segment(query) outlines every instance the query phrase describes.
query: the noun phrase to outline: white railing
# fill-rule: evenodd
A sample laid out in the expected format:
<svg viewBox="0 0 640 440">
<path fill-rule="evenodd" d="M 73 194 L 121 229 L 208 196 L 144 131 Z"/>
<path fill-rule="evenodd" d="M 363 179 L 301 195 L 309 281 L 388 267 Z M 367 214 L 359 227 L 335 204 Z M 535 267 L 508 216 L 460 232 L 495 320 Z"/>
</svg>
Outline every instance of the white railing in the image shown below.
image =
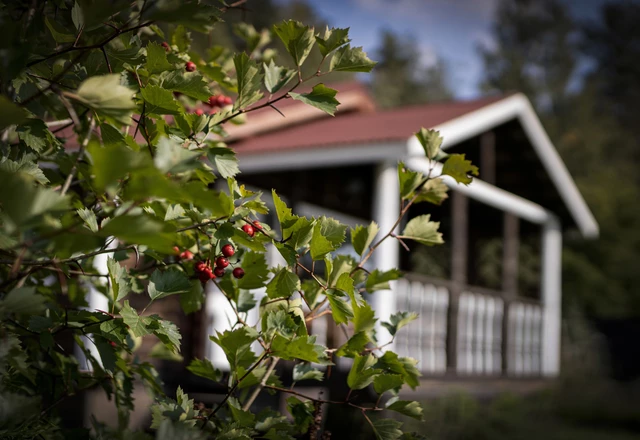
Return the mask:
<svg viewBox="0 0 640 440">
<path fill-rule="evenodd" d="M 457 327 L 457 373 L 462 374 L 494 375 L 502 373 L 502 326 L 504 302 L 501 298 L 497 297 L 468 292 L 460 294 Z"/>
<path fill-rule="evenodd" d="M 401 330 L 396 336 L 394 348 L 399 355 L 416 358 L 422 371 L 432 373 L 444 373 L 446 369 L 446 352 L 447 314 L 449 302 L 449 292 L 446 288 L 420 282 L 401 279 L 395 283 L 394 292 L 397 299 L 397 310 L 415 312 L 419 314 L 418 319 Z"/>
<path fill-rule="evenodd" d="M 469 286 L 459 294 L 456 322 L 455 355 L 455 373 L 460 376 L 498 376 L 504 374 L 521 377 L 541 375 L 542 359 L 542 305 L 536 301 L 518 298 L 506 302 L 497 291 Z M 395 339 L 394 349 L 399 355 L 417 358 L 422 373 L 437 375 L 447 373 L 447 345 L 452 342 L 447 332 L 452 284 L 444 280 L 435 280 L 410 274 L 407 279 L 398 280 L 393 287 L 396 300 L 396 310 L 418 312 L 419 318 L 400 331 Z M 503 322 L 507 308 L 507 323 Z"/>
</svg>

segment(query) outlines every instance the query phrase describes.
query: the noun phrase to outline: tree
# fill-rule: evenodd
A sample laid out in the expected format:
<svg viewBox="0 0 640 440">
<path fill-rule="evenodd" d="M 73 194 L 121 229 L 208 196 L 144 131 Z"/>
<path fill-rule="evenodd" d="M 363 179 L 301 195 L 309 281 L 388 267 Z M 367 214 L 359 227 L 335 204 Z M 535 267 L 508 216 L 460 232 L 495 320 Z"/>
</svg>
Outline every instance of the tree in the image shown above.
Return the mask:
<svg viewBox="0 0 640 440">
<path fill-rule="evenodd" d="M 382 32 L 381 44 L 377 51 L 378 64 L 373 74 L 371 86 L 375 99 L 381 107 L 393 107 L 439 101 L 450 99 L 452 95 L 446 80 L 446 68 L 441 60 L 429 67 L 420 66 L 420 55 L 414 39 L 401 37 L 391 31 L 387 30 Z"/>
<path fill-rule="evenodd" d="M 0 194 L 0 433 L 3 438 L 149 438 L 147 434 L 127 430 L 135 377 L 155 393 L 152 428 L 159 439 L 256 438 L 286 439 L 307 433 L 318 434 L 322 403 L 357 408 L 378 439 L 399 439 L 401 422 L 381 416 L 382 409 L 419 419 L 423 410 L 417 402 L 398 400 L 397 392 L 404 386 L 416 387 L 419 375 L 415 360 L 382 350 L 373 330 L 377 319 L 365 297 L 400 276 L 398 270 L 366 272 L 363 267 L 384 240 L 397 238 L 392 231 L 379 231 L 375 223 L 350 230 L 351 243 L 361 259 L 332 256 L 345 240 L 347 227 L 328 217 L 307 218 L 294 215 L 274 191 L 271 195 L 279 222 L 261 225 L 255 217 L 268 210 L 260 195 L 238 185 L 234 177 L 239 171 L 234 152 L 224 144 L 224 125 L 256 109 L 275 106 L 284 98 L 298 100 L 333 115 L 337 107 L 336 91 L 320 83 L 305 92 L 300 86 L 309 80 L 339 72 L 369 72 L 375 65 L 360 48 L 349 46 L 347 29 L 316 30 L 292 19 L 276 24 L 272 31 L 286 49 L 294 69 L 281 66 L 264 56 L 269 43 L 244 35 L 247 51 L 235 54 L 216 48 L 200 53 L 192 49 L 191 32 L 209 33 L 213 24 L 244 2 L 229 4 L 179 0 L 126 2 L 59 0 L 55 2 L 12 2 L 1 11 L 0 19 L 6 34 L 0 100 L 1 149 Z M 181 336 L 175 323 L 146 311 L 152 303 L 177 294 L 184 313 L 196 312 L 204 304 L 203 284 L 221 290 L 238 318 L 229 330 L 209 336 L 223 350 L 232 369 L 221 373 L 208 359 L 192 359 L 188 370 L 227 389 L 220 403 L 211 408 L 197 404 L 181 389 L 167 397 L 154 366 L 136 354 L 141 338 L 155 338 L 159 352 L 179 354 Z M 329 365 L 340 357 L 352 358 L 353 366 L 346 381 L 351 391 L 372 387 L 381 398 L 367 404 L 307 397 L 293 388 L 281 388 L 276 366 L 294 360 L 293 380 L 330 381 L 314 364 Z M 94 421 L 93 432 L 66 429 L 57 418 L 60 402 L 99 386 L 115 401 L 119 420 L 117 430 Z M 308 323 L 329 314 L 336 324 L 351 324 L 354 330 L 346 345 L 329 349 L 316 343 L 316 336 L 308 333 Z M 398 166 L 403 210 L 397 224 L 413 204 L 433 199 L 425 183 L 434 179 Z M 398 239 L 432 245 L 442 242 L 436 223 L 423 216 L 410 220 Z M 287 407 L 293 422 L 272 408 L 255 414 L 254 399 L 264 390 L 288 394 Z M 442 171 L 465 184 L 476 169 L 458 155 L 451 155 Z M 416 134 L 430 160 L 439 157 L 439 134 L 423 129 Z M 402 311 L 383 324 L 393 335 L 417 316 Z M 274 245 L 286 260 L 286 267 L 267 268 L 265 245 Z M 86 294 L 91 289 L 109 300 L 106 310 L 87 309 Z M 325 60 L 308 78 L 301 70 L 314 50 Z M 301 262 L 304 255 L 325 266 L 326 280 Z M 243 320 L 245 312 L 258 307 L 261 321 L 252 327 Z M 265 287 L 267 295 L 258 305 L 251 290 Z M 97 257 L 108 255 L 105 271 L 93 266 Z M 132 306 L 135 294 L 148 304 L 139 310 Z M 73 350 L 81 350 L 90 368 L 78 362 Z M 210 185 L 216 180 L 225 181 L 227 189 L 219 190 Z"/>
<path fill-rule="evenodd" d="M 640 281 L 635 266 L 638 256 L 638 219 L 633 213 L 633 200 L 640 196 L 635 169 L 637 160 L 635 143 L 623 123 L 607 106 L 608 98 L 602 91 L 617 88 L 613 73 L 619 70 L 609 64 L 615 59 L 637 69 L 632 44 L 611 47 L 608 51 L 602 49 L 620 38 L 610 23 L 608 32 L 595 32 L 590 25 L 586 31 L 573 20 L 562 3 L 552 0 L 537 2 L 522 0 L 505 0 L 499 5 L 494 26 L 495 50 L 481 50 L 485 65 L 485 86 L 488 90 L 523 91 L 537 107 L 542 121 L 600 224 L 601 239 L 588 242 L 568 241 L 564 247 L 563 288 L 565 301 L 579 304 L 591 317 L 626 317 L 640 315 L 640 299 L 634 286 Z M 591 75 L 580 77 L 576 72 L 582 49 L 591 54 L 599 53 L 591 59 L 597 62 Z M 608 6 L 603 9 L 606 24 L 611 21 L 608 10 L 614 6 Z M 628 25 L 625 41 L 631 41 L 632 27 Z M 626 93 L 627 88 L 619 88 L 618 94 Z"/>
</svg>

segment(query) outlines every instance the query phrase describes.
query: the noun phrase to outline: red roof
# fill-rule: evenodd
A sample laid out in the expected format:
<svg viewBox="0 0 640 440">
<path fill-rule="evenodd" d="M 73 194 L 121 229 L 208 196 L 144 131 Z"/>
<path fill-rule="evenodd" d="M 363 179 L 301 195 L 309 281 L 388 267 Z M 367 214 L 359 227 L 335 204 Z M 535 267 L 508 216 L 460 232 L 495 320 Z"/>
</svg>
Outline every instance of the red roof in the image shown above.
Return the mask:
<svg viewBox="0 0 640 440">
<path fill-rule="evenodd" d="M 283 127 L 279 130 L 257 136 L 247 137 L 232 143 L 233 148 L 239 155 L 254 154 L 323 146 L 338 146 L 348 144 L 367 144 L 391 141 L 406 140 L 421 127 L 431 128 L 501 100 L 505 96 L 498 96 L 469 101 L 448 102 L 406 107 L 382 111 L 362 113 L 351 113 L 318 119 L 296 125 Z"/>
</svg>

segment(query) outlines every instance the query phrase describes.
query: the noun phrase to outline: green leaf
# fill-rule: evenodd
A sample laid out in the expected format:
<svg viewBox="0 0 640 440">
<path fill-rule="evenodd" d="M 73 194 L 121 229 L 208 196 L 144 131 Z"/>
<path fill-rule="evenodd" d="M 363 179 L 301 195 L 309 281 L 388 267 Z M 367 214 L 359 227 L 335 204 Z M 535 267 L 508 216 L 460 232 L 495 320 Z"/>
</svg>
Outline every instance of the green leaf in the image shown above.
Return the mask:
<svg viewBox="0 0 640 440">
<path fill-rule="evenodd" d="M 406 357 L 399 357 L 397 354 L 387 350 L 378 360 L 375 365 L 375 368 L 381 369 L 386 372 L 398 374 L 402 375 L 405 383 L 414 389 L 419 385 L 419 377 L 422 375 L 416 367 L 418 361 L 414 359 Z"/>
<path fill-rule="evenodd" d="M 358 332 L 353 335 L 347 342 L 340 347 L 336 353 L 337 356 L 344 357 L 348 357 L 352 358 L 362 353 L 368 343 L 371 342 L 370 338 L 366 332 Z"/>
<path fill-rule="evenodd" d="M 426 215 L 417 216 L 408 222 L 401 236 L 397 237 L 403 239 L 408 239 L 416 241 L 427 246 L 431 246 L 444 243 L 442 235 L 438 230 L 440 223 L 430 221 L 430 215 L 426 214 Z"/>
<path fill-rule="evenodd" d="M 413 418 L 422 422 L 423 418 L 423 409 L 419 402 L 415 401 L 408 401 L 396 400 L 392 403 L 388 403 L 386 408 L 390 410 L 398 412 L 402 414 Z"/>
<path fill-rule="evenodd" d="M 30 176 L 39 183 L 44 185 L 50 182 L 38 166 L 38 164 L 32 161 L 32 155 L 26 155 L 17 161 L 5 158 L 5 160 L 0 163 L 0 171 L 4 171 L 10 173 L 23 173 Z"/>
<path fill-rule="evenodd" d="M 164 173 L 170 172 L 177 173 L 187 171 L 199 166 L 198 158 L 200 157 L 200 153 L 189 150 L 185 148 L 177 141 L 163 137 L 158 142 L 154 159 L 154 163 L 157 169 Z"/>
<path fill-rule="evenodd" d="M 249 58 L 247 54 L 243 52 L 234 56 L 234 63 L 236 71 L 238 87 L 238 96 L 234 105 L 233 110 L 242 109 L 256 102 L 261 99 L 263 95 L 260 89 L 262 81 L 262 75 L 257 64 Z"/>
<path fill-rule="evenodd" d="M 147 52 L 146 69 L 152 74 L 160 73 L 171 69 L 172 68 L 171 64 L 167 61 L 167 53 L 163 47 L 159 44 L 154 42 L 150 42 L 146 48 Z"/>
<path fill-rule="evenodd" d="M 389 281 L 392 281 L 401 278 L 401 272 L 396 269 L 390 269 L 392 270 L 382 272 L 376 269 L 370 273 L 370 274 L 367 278 L 365 286 L 366 291 L 370 293 L 380 290 L 386 290 L 390 289 Z"/>
<path fill-rule="evenodd" d="M 415 135 L 418 140 L 422 146 L 425 152 L 426 157 L 433 161 L 436 158 L 440 150 L 441 145 L 443 140 L 438 131 L 429 129 L 421 128 Z"/>
<path fill-rule="evenodd" d="M 376 376 L 373 382 L 375 393 L 382 394 L 387 391 L 398 388 L 402 386 L 404 382 L 402 375 L 398 374 L 383 374 Z"/>
<path fill-rule="evenodd" d="M 42 120 L 38 119 L 29 119 L 19 125 L 16 129 L 19 139 L 36 152 L 42 152 L 47 148 L 58 143 L 58 142 Z"/>
<path fill-rule="evenodd" d="M 114 301 L 119 301 L 125 297 L 131 290 L 131 282 L 128 276 L 126 268 L 120 265 L 121 264 L 110 256 L 107 260 L 107 264 L 110 282 L 110 298 Z"/>
<path fill-rule="evenodd" d="M 416 172 L 409 169 L 402 162 L 398 162 L 398 172 L 400 187 L 400 194 L 403 200 L 407 200 L 412 199 L 414 195 L 414 192 L 420 184 L 424 179 L 423 173 Z"/>
<path fill-rule="evenodd" d="M 78 2 L 76 0 L 72 9 L 71 13 L 72 21 L 77 30 L 84 26 L 84 19 L 83 12 Z"/>
<path fill-rule="evenodd" d="M 74 43 L 75 39 L 74 35 L 70 31 L 66 29 L 56 20 L 45 17 L 45 24 L 51 33 L 54 40 L 57 44 L 66 43 Z"/>
<path fill-rule="evenodd" d="M 293 369 L 293 381 L 298 382 L 304 380 L 310 380 L 323 381 L 323 372 L 314 368 L 309 364 L 300 363 L 295 365 Z"/>
<path fill-rule="evenodd" d="M 336 51 L 331 60 L 329 71 L 359 72 L 370 72 L 377 63 L 369 59 L 367 55 L 362 49 L 362 47 L 351 47 L 351 45 L 346 45 Z"/>
<path fill-rule="evenodd" d="M 116 371 L 116 365 L 118 358 L 116 354 L 115 350 L 107 340 L 100 338 L 94 338 L 94 343 L 98 351 L 103 366 L 105 370 L 112 373 Z"/>
<path fill-rule="evenodd" d="M 320 345 L 315 345 L 316 336 L 302 336 L 296 337 L 290 340 L 279 335 L 276 335 L 271 345 L 272 354 L 285 360 L 294 360 L 299 359 L 307 362 L 324 363 L 328 362 L 324 347 Z"/>
<path fill-rule="evenodd" d="M 207 157 L 211 163 L 215 166 L 218 171 L 223 178 L 228 178 L 236 176 L 240 172 L 237 159 L 235 153 L 231 148 L 225 147 L 211 147 L 207 149 Z"/>
<path fill-rule="evenodd" d="M 264 85 L 268 92 L 272 94 L 275 93 L 295 77 L 296 71 L 287 69 L 284 67 L 275 65 L 274 61 L 272 58 L 269 64 L 263 63 L 264 72 Z"/>
<path fill-rule="evenodd" d="M 297 335 L 299 326 L 294 319 L 294 315 L 283 309 L 274 309 L 263 314 L 262 323 L 262 329 L 266 339 L 271 339 L 276 333 L 286 338 L 291 338 Z"/>
<path fill-rule="evenodd" d="M 172 268 L 165 271 L 158 270 L 154 271 L 150 278 L 148 289 L 149 297 L 153 300 L 159 299 L 170 295 L 188 292 L 191 288 L 191 285 L 188 278 L 185 273 L 177 269 Z"/>
<path fill-rule="evenodd" d="M 198 100 L 207 101 L 212 94 L 207 82 L 199 72 L 185 72 L 182 70 L 173 70 L 175 71 L 165 72 L 160 75 L 161 83 L 162 88 L 168 90 L 175 92 L 178 92 Z"/>
<path fill-rule="evenodd" d="M 267 285 L 266 290 L 267 296 L 272 299 L 281 298 L 287 298 L 301 289 L 300 279 L 297 275 L 286 268 L 284 268 L 279 271 Z"/>
<path fill-rule="evenodd" d="M 289 94 L 293 99 L 298 100 L 321 110 L 332 116 L 334 116 L 340 102 L 334 98 L 338 92 L 335 90 L 327 87 L 321 83 L 314 86 L 311 92 L 302 94 L 291 92 Z"/>
<path fill-rule="evenodd" d="M 0 130 L 3 130 L 7 127 L 13 125 L 20 124 L 25 121 L 27 116 L 25 112 L 22 108 L 11 101 L 6 97 L 0 94 Z"/>
<path fill-rule="evenodd" d="M 185 52 L 189 51 L 192 41 L 191 37 L 191 33 L 187 31 L 183 25 L 180 25 L 175 28 L 171 38 L 172 44 L 176 46 L 180 52 Z"/>
<path fill-rule="evenodd" d="M 398 330 L 410 323 L 418 318 L 418 314 L 414 312 L 398 312 L 390 316 L 390 322 L 384 322 L 380 323 L 390 332 L 391 336 L 395 336 Z"/>
<path fill-rule="evenodd" d="M 292 416 L 296 430 L 300 433 L 307 433 L 311 424 L 314 423 L 314 407 L 313 402 L 308 400 L 304 402 L 293 396 L 286 399 L 287 409 Z"/>
<path fill-rule="evenodd" d="M 170 221 L 185 217 L 185 212 L 184 208 L 180 205 L 178 204 L 174 204 L 176 205 L 169 205 L 165 214 L 164 221 Z"/>
<path fill-rule="evenodd" d="M 403 436 L 403 432 L 399 429 L 402 425 L 402 422 L 397 421 L 390 419 L 378 419 L 372 423 L 372 427 L 377 440 L 396 440 Z"/>
<path fill-rule="evenodd" d="M 120 84 L 121 75 L 117 74 L 110 74 L 101 76 L 93 76 L 81 83 L 74 98 L 98 113 L 110 118 L 122 124 L 129 125 L 131 121 L 130 117 L 133 109 L 135 109 L 135 104 L 132 98 L 134 93 L 132 90 Z"/>
<path fill-rule="evenodd" d="M 0 309 L 5 315 L 9 314 L 26 315 L 34 315 L 39 313 L 44 309 L 45 301 L 45 297 L 41 295 L 37 294 L 34 287 L 22 287 L 12 289 L 0 302 Z"/>
<path fill-rule="evenodd" d="M 353 364 L 347 378 L 347 385 L 353 390 L 359 390 L 365 388 L 372 383 L 375 377 L 381 373 L 381 371 L 372 367 L 375 363 L 376 358 L 370 353 L 368 355 L 362 356 L 356 355 L 354 358 Z"/>
<path fill-rule="evenodd" d="M 268 268 L 264 254 L 257 252 L 250 251 L 245 253 L 243 256 L 241 266 L 245 271 L 245 276 L 238 280 L 238 287 L 241 289 L 257 289 L 265 286 L 265 282 L 268 277 Z"/>
<path fill-rule="evenodd" d="M 245 313 L 251 310 L 257 305 L 257 301 L 253 293 L 245 289 L 239 291 L 237 302 L 237 308 L 240 313 Z"/>
<path fill-rule="evenodd" d="M 149 9 L 148 15 L 145 13 L 145 19 L 151 21 L 170 23 L 178 25 L 182 25 L 193 30 L 204 33 L 208 32 L 216 22 L 220 21 L 220 11 L 217 7 L 195 0 L 162 0 L 164 1 L 153 2 Z"/>
<path fill-rule="evenodd" d="M 154 314 L 153 316 L 149 317 L 144 320 L 148 330 L 149 330 L 170 350 L 175 353 L 180 352 L 180 341 L 182 337 L 177 327 L 173 322 L 166 320 L 162 320 Z"/>
<path fill-rule="evenodd" d="M 448 187 L 441 178 L 434 178 L 427 181 L 420 190 L 419 194 L 414 203 L 423 202 L 428 202 L 437 205 L 441 205 L 443 201 L 448 198 Z"/>
<path fill-rule="evenodd" d="M 247 368 L 256 360 L 256 356 L 251 349 L 251 344 L 258 338 L 258 334 L 252 327 L 241 327 L 232 331 L 228 330 L 222 333 L 218 332 L 216 336 L 210 336 L 210 339 L 222 348 L 233 371 L 239 366 Z"/>
<path fill-rule="evenodd" d="M 322 36 L 317 35 L 316 38 L 321 54 L 325 57 L 334 50 L 351 41 L 348 37 L 349 28 L 330 28 L 327 26 Z"/>
<path fill-rule="evenodd" d="M 335 290 L 329 289 L 326 293 L 327 298 L 330 304 L 334 321 L 338 324 L 345 324 L 354 317 L 354 314 L 351 305 L 343 300 L 337 295 Z"/>
<path fill-rule="evenodd" d="M 138 245 L 145 245 L 150 247 L 157 251 L 169 254 L 173 253 L 173 246 L 178 240 L 177 234 L 171 232 L 171 227 L 168 223 L 161 222 L 150 216 L 144 215 L 132 215 L 120 216 L 112 219 L 100 230 L 100 235 L 106 237 L 113 235 L 125 242 L 135 243 Z"/>
<path fill-rule="evenodd" d="M 165 344 L 161 342 L 157 342 L 152 348 L 149 354 L 150 357 L 157 359 L 175 362 L 181 362 L 185 359 L 178 353 L 173 351 Z"/>
<path fill-rule="evenodd" d="M 102 147 L 97 143 L 91 142 L 87 148 L 91 159 L 91 173 L 93 176 L 93 183 L 98 191 L 103 191 L 108 187 L 127 175 L 130 171 L 143 168 L 151 165 L 150 160 L 147 156 L 140 155 L 123 146 L 118 146 Z"/>
<path fill-rule="evenodd" d="M 353 247 L 357 254 L 362 256 L 363 253 L 368 250 L 369 246 L 373 241 L 379 230 L 378 224 L 373 222 L 367 227 L 361 225 L 357 225 L 355 229 L 351 229 L 351 240 Z"/>
<path fill-rule="evenodd" d="M 178 115 L 181 111 L 181 107 L 174 98 L 172 92 L 155 85 L 149 85 L 142 89 L 141 90 L 141 95 L 147 104 L 145 110 L 147 113 L 160 115 L 167 114 Z"/>
<path fill-rule="evenodd" d="M 100 131 L 103 144 L 106 147 L 121 146 L 127 143 L 125 136 L 116 128 L 109 124 L 105 123 L 100 125 Z"/>
<path fill-rule="evenodd" d="M 197 280 L 192 280 L 190 289 L 187 292 L 180 295 L 180 304 L 185 314 L 193 313 L 200 310 L 205 300 L 203 288 L 201 283 Z"/>
<path fill-rule="evenodd" d="M 296 66 L 301 66 L 304 62 L 309 54 L 315 43 L 314 29 L 304 25 L 300 22 L 292 20 L 288 20 L 278 25 L 273 26 L 274 31 L 284 44 L 286 49 L 293 59 Z"/>
<path fill-rule="evenodd" d="M 470 160 L 465 160 L 465 154 L 450 154 L 444 164 L 442 170 L 442 175 L 448 175 L 454 178 L 459 183 L 467 185 L 471 183 L 472 179 L 468 174 L 478 175 L 478 168 L 472 164 Z"/>
<path fill-rule="evenodd" d="M 123 320 L 129 327 L 134 335 L 139 337 L 146 335 L 150 333 L 147 328 L 145 324 L 144 319 L 138 315 L 136 311 L 129 305 L 129 301 L 126 300 L 120 312 Z"/>
<path fill-rule="evenodd" d="M 214 367 L 211 362 L 207 359 L 193 359 L 187 368 L 190 372 L 198 376 L 206 378 L 211 380 L 215 382 L 219 381 L 222 377 L 222 372 Z"/>
<path fill-rule="evenodd" d="M 355 300 L 352 300 L 352 306 L 354 314 L 353 322 L 354 328 L 354 332 L 361 332 L 359 331 L 367 332 L 373 329 L 377 320 L 375 317 L 375 313 L 371 307 L 368 303 L 364 302 L 360 305 L 357 304 Z"/>
<path fill-rule="evenodd" d="M 345 240 L 346 236 L 346 232 L 347 226 L 332 218 L 322 216 L 318 220 L 321 227 L 321 231 L 322 235 L 330 241 L 336 250 Z"/>
<path fill-rule="evenodd" d="M 4 171 L 0 171 L 0 203 L 5 218 L 13 223 L 13 226 L 19 226 L 35 217 L 51 211 L 63 210 L 68 207 L 68 198 L 51 189 L 36 186 L 32 177 L 23 173 L 8 173 Z M 3 225 L 6 229 L 7 224 Z"/>
<path fill-rule="evenodd" d="M 86 207 L 82 209 L 78 209 L 77 212 L 84 222 L 86 227 L 93 232 L 97 232 L 99 228 L 98 227 L 97 220 L 94 212 Z"/>
<path fill-rule="evenodd" d="M 310 243 L 310 250 L 311 256 L 313 260 L 321 260 L 327 254 L 336 249 L 332 244 L 327 238 L 322 235 L 321 229 L 321 225 L 318 223 L 316 223 Z"/>
</svg>

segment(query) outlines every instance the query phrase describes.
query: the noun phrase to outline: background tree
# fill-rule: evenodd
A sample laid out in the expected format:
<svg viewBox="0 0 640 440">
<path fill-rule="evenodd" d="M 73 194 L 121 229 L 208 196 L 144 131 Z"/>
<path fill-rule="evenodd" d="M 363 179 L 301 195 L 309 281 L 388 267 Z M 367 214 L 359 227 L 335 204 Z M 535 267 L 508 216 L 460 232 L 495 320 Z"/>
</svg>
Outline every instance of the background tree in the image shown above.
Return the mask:
<svg viewBox="0 0 640 440">
<path fill-rule="evenodd" d="M 384 108 L 426 103 L 451 99 L 452 94 L 446 79 L 447 71 L 445 64 L 440 59 L 432 66 L 422 66 L 419 49 L 414 39 L 408 36 L 404 37 L 385 29 L 381 34 L 381 42 L 376 52 L 378 63 L 376 70 L 372 73 L 371 88 L 376 102 Z"/>
</svg>

